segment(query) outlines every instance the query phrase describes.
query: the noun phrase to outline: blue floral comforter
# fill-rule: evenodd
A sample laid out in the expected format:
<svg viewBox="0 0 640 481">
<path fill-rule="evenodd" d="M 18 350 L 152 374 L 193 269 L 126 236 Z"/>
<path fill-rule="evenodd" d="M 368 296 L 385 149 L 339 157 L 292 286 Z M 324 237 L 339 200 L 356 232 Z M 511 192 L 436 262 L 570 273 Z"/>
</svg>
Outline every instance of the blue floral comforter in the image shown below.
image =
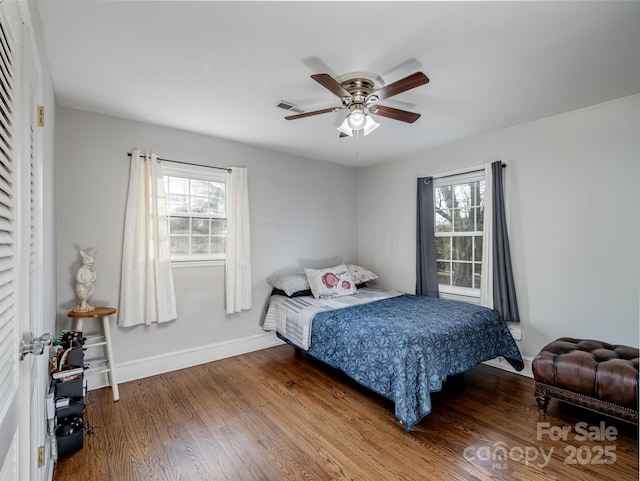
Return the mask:
<svg viewBox="0 0 640 481">
<path fill-rule="evenodd" d="M 517 370 L 522 370 L 524 365 L 521 355 L 501 315 L 496 311 L 483 307 L 461 302 L 406 294 L 401 296 L 338 310 L 321 312 L 314 317 L 312 325 L 311 346 L 307 352 L 314 357 L 344 372 L 358 382 L 394 402 L 396 416 L 409 430 L 431 411 L 430 393 L 441 390 L 443 382 L 448 376 L 461 373 L 486 360 L 502 356 Z"/>
</svg>

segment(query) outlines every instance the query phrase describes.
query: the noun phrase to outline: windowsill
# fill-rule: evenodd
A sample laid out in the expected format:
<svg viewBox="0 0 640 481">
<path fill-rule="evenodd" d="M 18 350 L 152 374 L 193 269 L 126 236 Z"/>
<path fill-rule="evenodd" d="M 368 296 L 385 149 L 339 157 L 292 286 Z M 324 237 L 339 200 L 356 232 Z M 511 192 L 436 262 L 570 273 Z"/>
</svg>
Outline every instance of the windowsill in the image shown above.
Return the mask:
<svg viewBox="0 0 640 481">
<path fill-rule="evenodd" d="M 203 267 L 210 267 L 225 266 L 225 260 L 174 260 L 170 262 L 172 268 L 180 268 Z"/>
<path fill-rule="evenodd" d="M 457 301 L 465 302 L 477 305 L 481 304 L 480 303 L 480 298 L 477 296 L 473 296 L 448 292 L 444 292 L 440 291 L 440 298 Z"/>
</svg>

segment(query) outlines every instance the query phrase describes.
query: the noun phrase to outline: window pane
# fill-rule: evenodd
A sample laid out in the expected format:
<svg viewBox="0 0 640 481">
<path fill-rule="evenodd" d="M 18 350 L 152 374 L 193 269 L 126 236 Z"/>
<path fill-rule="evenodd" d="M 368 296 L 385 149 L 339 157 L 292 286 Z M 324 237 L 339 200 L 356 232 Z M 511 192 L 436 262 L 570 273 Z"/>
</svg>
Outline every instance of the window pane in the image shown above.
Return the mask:
<svg viewBox="0 0 640 481">
<path fill-rule="evenodd" d="M 452 237 L 452 260 L 472 260 L 472 236 L 463 236 L 459 237 Z"/>
<path fill-rule="evenodd" d="M 474 238 L 475 244 L 475 260 L 478 261 L 482 261 L 483 241 L 483 237 L 479 236 L 475 236 Z"/>
<path fill-rule="evenodd" d="M 473 209 L 477 212 L 475 214 L 476 216 L 476 231 L 483 231 L 484 213 L 484 207 L 480 207 Z"/>
<path fill-rule="evenodd" d="M 213 235 L 226 236 L 227 232 L 227 222 L 226 220 L 218 219 L 211 219 L 211 234 Z"/>
<path fill-rule="evenodd" d="M 224 237 L 212 237 L 211 240 L 211 253 L 223 253 L 225 252 L 226 244 L 226 238 Z"/>
<path fill-rule="evenodd" d="M 472 205 L 472 184 L 459 184 L 454 186 L 454 203 L 453 207 L 457 207 L 460 208 L 464 207 L 468 207 Z"/>
<path fill-rule="evenodd" d="M 177 254 L 189 254 L 189 237 L 185 236 L 178 236 L 170 235 L 170 252 Z"/>
<path fill-rule="evenodd" d="M 191 236 L 191 253 L 209 253 L 209 236 Z"/>
<path fill-rule="evenodd" d="M 168 192 L 174 194 L 178 194 L 187 195 L 188 193 L 189 179 L 185 178 L 177 177 L 168 177 Z"/>
<path fill-rule="evenodd" d="M 208 213 L 209 209 L 208 198 L 206 197 L 197 197 L 191 196 L 191 212 L 198 213 Z"/>
<path fill-rule="evenodd" d="M 210 223 L 209 218 L 204 218 L 192 217 L 192 234 L 196 234 L 209 235 L 209 225 Z"/>
<path fill-rule="evenodd" d="M 474 266 L 475 268 L 474 285 L 473 287 L 477 288 L 481 288 L 481 267 L 482 267 L 480 263 L 475 263 Z"/>
<path fill-rule="evenodd" d="M 225 199 L 211 198 L 209 201 L 209 212 L 213 215 L 217 215 L 224 216 L 226 215 L 225 208 Z"/>
<path fill-rule="evenodd" d="M 474 226 L 473 219 L 471 216 L 471 209 L 467 208 L 460 209 L 453 209 L 454 232 L 463 232 L 473 230 Z"/>
<path fill-rule="evenodd" d="M 174 213 L 188 213 L 189 209 L 188 196 L 178 195 L 172 195 L 167 196 L 167 207 L 169 212 Z"/>
<path fill-rule="evenodd" d="M 438 276 L 438 284 L 451 285 L 451 262 L 437 262 Z"/>
<path fill-rule="evenodd" d="M 201 196 L 208 197 L 209 189 L 209 181 L 196 179 L 191 179 L 190 190 L 190 194 L 193 196 Z"/>
<path fill-rule="evenodd" d="M 435 219 L 435 232 L 449 232 L 452 230 L 451 217 L 451 211 L 447 209 L 440 210 L 436 210 Z"/>
<path fill-rule="evenodd" d="M 473 265 L 470 263 L 463 263 L 453 262 L 452 265 L 453 270 L 452 279 L 452 285 L 462 287 L 472 287 Z"/>
<path fill-rule="evenodd" d="M 469 211 L 469 223 L 465 230 L 471 232 L 476 230 L 476 220 L 477 208 L 471 208 Z"/>
<path fill-rule="evenodd" d="M 189 234 L 189 217 L 170 217 L 170 232 L 173 236 L 173 234 Z"/>
<path fill-rule="evenodd" d="M 485 181 L 480 181 L 476 183 L 478 184 L 477 195 L 480 196 L 476 198 L 476 205 L 480 205 L 484 206 L 484 199 L 485 185 Z"/>
<path fill-rule="evenodd" d="M 451 244 L 451 237 L 436 237 L 435 241 L 436 249 L 436 258 L 439 260 L 450 260 L 451 258 L 450 248 Z"/>
<path fill-rule="evenodd" d="M 453 191 L 452 186 L 443 186 L 435 189 L 435 204 L 436 210 L 443 209 L 447 209 L 453 207 Z"/>
<path fill-rule="evenodd" d="M 212 198 L 224 200 L 226 197 L 225 183 L 211 182 L 209 184 L 209 196 Z"/>
</svg>

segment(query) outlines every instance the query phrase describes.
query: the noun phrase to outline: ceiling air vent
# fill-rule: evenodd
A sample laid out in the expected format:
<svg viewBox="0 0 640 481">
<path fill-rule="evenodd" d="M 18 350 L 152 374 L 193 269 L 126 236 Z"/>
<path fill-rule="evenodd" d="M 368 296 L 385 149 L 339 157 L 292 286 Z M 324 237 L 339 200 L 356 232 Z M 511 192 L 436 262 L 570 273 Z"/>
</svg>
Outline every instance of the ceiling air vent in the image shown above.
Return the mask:
<svg viewBox="0 0 640 481">
<path fill-rule="evenodd" d="M 286 110 L 293 111 L 297 113 L 302 113 L 306 111 L 302 108 L 296 105 L 286 101 L 281 100 L 277 106 L 278 107 Z"/>
</svg>

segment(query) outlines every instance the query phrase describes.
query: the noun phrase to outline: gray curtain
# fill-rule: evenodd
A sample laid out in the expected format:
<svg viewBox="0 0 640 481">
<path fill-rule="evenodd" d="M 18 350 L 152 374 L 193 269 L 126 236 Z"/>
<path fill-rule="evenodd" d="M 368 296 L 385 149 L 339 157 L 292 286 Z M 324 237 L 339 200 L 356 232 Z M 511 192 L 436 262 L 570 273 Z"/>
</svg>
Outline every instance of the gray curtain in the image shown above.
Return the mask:
<svg viewBox="0 0 640 481">
<path fill-rule="evenodd" d="M 438 284 L 434 224 L 434 210 L 433 179 L 431 177 L 417 179 L 417 242 L 416 265 L 416 294 L 431 297 L 439 297 Z"/>
<path fill-rule="evenodd" d="M 503 165 L 501 161 L 492 162 L 493 205 L 494 203 L 493 221 L 493 308 L 501 313 L 505 321 L 518 322 L 520 321 L 511 261 L 509 243 L 506 222 L 503 181 Z"/>
</svg>

